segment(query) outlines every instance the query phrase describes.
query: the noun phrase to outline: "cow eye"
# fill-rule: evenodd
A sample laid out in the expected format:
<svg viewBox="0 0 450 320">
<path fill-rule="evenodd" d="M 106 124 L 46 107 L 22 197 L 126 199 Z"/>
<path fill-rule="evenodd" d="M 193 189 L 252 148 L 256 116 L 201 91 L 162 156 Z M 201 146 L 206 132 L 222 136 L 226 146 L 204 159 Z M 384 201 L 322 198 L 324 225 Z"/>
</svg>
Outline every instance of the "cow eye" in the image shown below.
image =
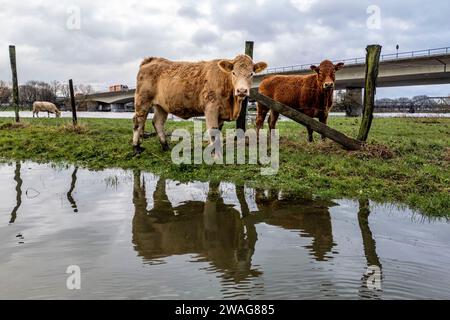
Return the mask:
<svg viewBox="0 0 450 320">
<path fill-rule="evenodd" d="M 232 71 L 232 75 L 235 76 L 236 76 L 236 75 L 235 71 Z"/>
</svg>

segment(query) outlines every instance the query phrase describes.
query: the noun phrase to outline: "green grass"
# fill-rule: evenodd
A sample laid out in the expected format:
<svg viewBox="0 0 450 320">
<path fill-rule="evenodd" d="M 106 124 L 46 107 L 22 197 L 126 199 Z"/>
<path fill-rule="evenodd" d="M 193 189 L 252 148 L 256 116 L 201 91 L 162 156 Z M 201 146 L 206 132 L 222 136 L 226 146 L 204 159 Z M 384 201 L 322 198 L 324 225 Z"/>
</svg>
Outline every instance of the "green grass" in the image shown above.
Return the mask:
<svg viewBox="0 0 450 320">
<path fill-rule="evenodd" d="M 11 127 L 11 119 L 0 119 L 0 158 L 7 160 L 31 160 L 39 162 L 63 162 L 74 163 L 92 169 L 115 167 L 127 169 L 141 169 L 181 181 L 193 180 L 208 181 L 228 181 L 260 188 L 275 188 L 328 199 L 347 198 L 369 198 L 376 201 L 400 203 L 405 204 L 426 214 L 437 216 L 450 216 L 450 119 L 375 119 L 369 138 L 369 147 L 363 151 L 347 152 L 331 141 L 322 142 L 317 134 L 314 144 L 307 144 L 305 128 L 294 123 L 280 122 L 280 169 L 276 176 L 262 176 L 258 165 L 172 165 L 170 152 L 162 152 L 156 136 L 144 141 L 145 152 L 141 156 L 133 157 L 131 153 L 132 120 L 81 119 L 81 130 L 74 132 L 71 128 L 69 119 L 22 119 L 23 127 Z M 329 125 L 355 138 L 359 127 L 359 120 L 350 118 L 331 118 Z M 192 122 L 168 122 L 166 130 L 171 131 L 177 128 L 193 128 Z M 150 132 L 150 120 L 147 127 Z"/>
</svg>

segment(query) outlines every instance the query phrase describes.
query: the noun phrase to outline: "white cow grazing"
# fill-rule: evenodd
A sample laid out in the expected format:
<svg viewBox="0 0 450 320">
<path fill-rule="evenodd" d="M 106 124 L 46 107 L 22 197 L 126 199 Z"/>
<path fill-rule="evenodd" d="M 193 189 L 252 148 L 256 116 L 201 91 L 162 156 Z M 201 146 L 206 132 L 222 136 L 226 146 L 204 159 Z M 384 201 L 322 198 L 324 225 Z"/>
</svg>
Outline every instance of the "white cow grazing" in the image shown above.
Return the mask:
<svg viewBox="0 0 450 320">
<path fill-rule="evenodd" d="M 57 108 L 55 104 L 48 102 L 43 102 L 37 101 L 33 103 L 33 117 L 34 119 L 35 115 L 39 118 L 38 114 L 42 111 L 42 112 L 46 112 L 48 113 L 48 117 L 50 117 L 50 113 L 55 114 L 58 119 L 61 115 L 61 111 Z"/>
</svg>

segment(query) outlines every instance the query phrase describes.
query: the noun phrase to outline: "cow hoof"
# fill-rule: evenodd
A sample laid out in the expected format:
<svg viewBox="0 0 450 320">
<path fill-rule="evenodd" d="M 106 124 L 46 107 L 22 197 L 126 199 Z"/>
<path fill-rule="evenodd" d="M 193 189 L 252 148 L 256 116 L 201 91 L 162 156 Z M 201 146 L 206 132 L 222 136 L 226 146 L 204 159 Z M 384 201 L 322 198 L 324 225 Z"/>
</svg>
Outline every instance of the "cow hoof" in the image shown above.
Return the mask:
<svg viewBox="0 0 450 320">
<path fill-rule="evenodd" d="M 165 152 L 170 150 L 170 148 L 168 144 L 169 143 L 165 143 L 163 144 L 162 145 L 162 150 L 165 151 Z"/>
<path fill-rule="evenodd" d="M 138 145 L 139 146 L 134 146 L 134 154 L 135 156 L 139 155 L 143 153 L 145 149 Z"/>
</svg>

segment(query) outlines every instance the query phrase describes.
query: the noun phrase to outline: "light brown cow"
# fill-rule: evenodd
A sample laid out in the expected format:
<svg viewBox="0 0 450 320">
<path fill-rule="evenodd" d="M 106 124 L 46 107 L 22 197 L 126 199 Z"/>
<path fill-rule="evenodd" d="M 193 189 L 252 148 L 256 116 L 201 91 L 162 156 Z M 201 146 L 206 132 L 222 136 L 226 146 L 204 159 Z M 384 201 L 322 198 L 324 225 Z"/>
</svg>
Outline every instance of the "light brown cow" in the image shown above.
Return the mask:
<svg viewBox="0 0 450 320">
<path fill-rule="evenodd" d="M 319 67 L 312 65 L 311 68 L 316 73 L 304 76 L 298 75 L 276 75 L 265 78 L 261 83 L 259 89 L 260 93 L 299 111 L 311 117 L 319 118 L 319 121 L 326 124 L 329 113 L 333 105 L 333 95 L 335 79 L 335 72 L 343 68 L 344 63 L 339 63 L 335 65 L 330 60 L 326 60 L 321 63 Z M 257 109 L 257 116 L 256 121 L 257 133 L 262 128 L 266 115 L 270 109 L 258 102 Z M 279 116 L 278 112 L 271 110 L 270 115 L 268 120 L 270 129 L 274 129 Z M 308 141 L 313 142 L 313 130 L 308 127 Z"/>
<path fill-rule="evenodd" d="M 39 118 L 39 112 L 46 112 L 48 113 L 48 117 L 50 117 L 50 113 L 55 114 L 55 116 L 59 118 L 61 114 L 60 110 L 57 108 L 55 104 L 49 102 L 45 102 L 37 101 L 33 103 L 33 117 L 34 119 L 35 115 Z"/>
<path fill-rule="evenodd" d="M 210 133 L 212 129 L 220 129 L 224 121 L 232 121 L 237 119 L 240 113 L 242 102 L 249 94 L 254 74 L 263 71 L 268 65 L 264 62 L 254 63 L 248 55 L 239 55 L 231 60 L 217 60 L 198 62 L 175 62 L 162 58 L 147 58 L 141 64 L 137 79 L 137 85 L 135 97 L 135 109 L 133 143 L 135 153 L 142 153 L 143 149 L 140 145 L 145 126 L 146 119 L 151 108 L 154 107 L 153 125 L 159 137 L 160 142 L 164 150 L 168 150 L 168 145 L 164 131 L 164 125 L 169 113 L 184 119 L 206 115 L 206 126 Z M 213 143 L 212 136 L 209 141 Z"/>
</svg>

